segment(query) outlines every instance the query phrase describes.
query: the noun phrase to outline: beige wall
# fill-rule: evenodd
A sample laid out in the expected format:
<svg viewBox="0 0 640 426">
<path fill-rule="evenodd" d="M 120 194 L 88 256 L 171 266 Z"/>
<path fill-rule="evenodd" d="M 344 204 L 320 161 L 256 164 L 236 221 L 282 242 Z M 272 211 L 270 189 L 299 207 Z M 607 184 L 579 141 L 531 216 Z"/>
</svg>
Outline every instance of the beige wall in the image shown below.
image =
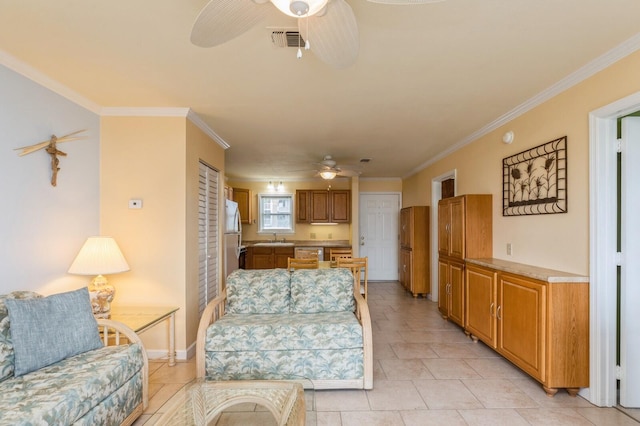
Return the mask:
<svg viewBox="0 0 640 426">
<path fill-rule="evenodd" d="M 179 353 L 195 342 L 195 331 L 197 327 L 197 301 L 194 314 L 194 293 L 197 289 L 197 244 L 197 204 L 197 176 L 198 158 L 204 158 L 211 165 L 222 170 L 224 166 L 224 150 L 183 117 L 101 117 L 100 188 L 100 222 L 102 235 L 112 235 L 119 244 L 131 268 L 129 272 L 108 277 L 118 290 L 114 304 L 133 305 L 179 306 L 176 316 L 176 347 Z M 166 328 L 156 327 L 141 335 L 148 351 L 164 351 L 168 346 Z M 128 199 L 142 199 L 143 209 L 128 209 Z"/>
<path fill-rule="evenodd" d="M 457 169 L 457 194 L 474 193 L 493 193 L 493 233 L 494 257 L 581 274 L 588 275 L 589 213 L 589 135 L 588 116 L 589 112 L 640 90 L 640 52 L 636 52 L 606 69 L 450 155 L 418 173 L 403 181 L 403 205 L 430 204 L 432 179 L 453 169 Z M 502 217 L 502 159 L 509 156 L 565 135 L 568 137 L 568 214 L 509 217 Z M 502 144 L 502 135 L 509 130 L 515 132 L 515 141 L 510 145 Z M 509 241 L 513 246 L 513 256 L 506 256 L 506 245 Z"/>
</svg>

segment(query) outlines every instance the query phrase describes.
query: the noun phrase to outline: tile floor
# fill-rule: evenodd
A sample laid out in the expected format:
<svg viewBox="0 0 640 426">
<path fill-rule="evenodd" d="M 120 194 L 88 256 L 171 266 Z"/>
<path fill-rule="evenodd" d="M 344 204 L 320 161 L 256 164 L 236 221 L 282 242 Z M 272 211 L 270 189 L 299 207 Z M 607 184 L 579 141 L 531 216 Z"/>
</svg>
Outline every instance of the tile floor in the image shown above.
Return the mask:
<svg viewBox="0 0 640 426">
<path fill-rule="evenodd" d="M 315 411 L 308 413 L 307 424 L 332 426 L 419 425 L 510 425 L 638 425 L 638 421 L 614 408 L 597 408 L 580 397 L 572 398 L 562 390 L 552 398 L 547 397 L 540 385 L 481 343 L 474 343 L 464 335 L 460 328 L 443 320 L 439 314 L 435 303 L 423 298 L 414 298 L 403 290 L 397 282 L 369 283 L 369 302 L 373 325 L 374 353 L 374 389 L 369 391 L 357 390 L 326 390 L 307 395 L 307 406 L 315 405 Z M 151 426 L 161 414 L 162 406 L 175 392 L 195 377 L 195 360 L 190 360 L 169 368 L 164 362 L 150 362 L 150 401 L 148 409 L 134 424 Z M 225 424 L 246 425 L 241 416 Z M 627 412 L 640 419 L 640 409 Z"/>
</svg>

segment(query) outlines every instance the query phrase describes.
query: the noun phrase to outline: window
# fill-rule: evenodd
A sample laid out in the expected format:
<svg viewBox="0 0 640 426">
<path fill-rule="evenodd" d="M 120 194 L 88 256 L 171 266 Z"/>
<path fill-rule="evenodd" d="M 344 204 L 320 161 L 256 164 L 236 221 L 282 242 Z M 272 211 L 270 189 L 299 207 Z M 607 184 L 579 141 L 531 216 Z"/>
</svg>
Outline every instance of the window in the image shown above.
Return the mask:
<svg viewBox="0 0 640 426">
<path fill-rule="evenodd" d="M 259 228 L 258 232 L 271 233 L 294 233 L 293 203 L 293 194 L 258 194 L 259 207 Z"/>
</svg>

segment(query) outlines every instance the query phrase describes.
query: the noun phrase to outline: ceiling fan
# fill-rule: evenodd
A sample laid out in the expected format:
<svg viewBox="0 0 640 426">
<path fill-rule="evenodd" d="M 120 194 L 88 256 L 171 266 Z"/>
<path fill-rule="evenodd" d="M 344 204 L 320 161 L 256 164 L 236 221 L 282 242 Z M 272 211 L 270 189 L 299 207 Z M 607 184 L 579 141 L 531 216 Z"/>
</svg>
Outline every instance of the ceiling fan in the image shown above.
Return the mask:
<svg viewBox="0 0 640 426">
<path fill-rule="evenodd" d="M 299 35 L 305 40 L 304 49 L 313 51 L 320 60 L 336 68 L 344 68 L 354 63 L 358 55 L 359 39 L 357 23 L 352 9 L 345 0 L 210 0 L 201 11 L 194 24 L 191 34 L 191 43 L 201 47 L 212 47 L 223 44 L 247 31 L 264 18 L 269 11 L 267 3 L 271 3 L 281 12 L 298 20 Z M 369 2 L 402 5 L 434 3 L 445 0 L 368 0 Z M 302 51 L 299 46 L 297 56 L 302 58 Z"/>
<path fill-rule="evenodd" d="M 351 177 L 360 175 L 361 171 L 351 168 L 344 166 L 337 165 L 336 161 L 332 157 L 331 155 L 325 155 L 322 161 L 313 165 L 318 167 L 316 171 L 318 176 L 319 176 L 326 180 L 330 180 L 335 178 L 337 176 Z"/>
</svg>

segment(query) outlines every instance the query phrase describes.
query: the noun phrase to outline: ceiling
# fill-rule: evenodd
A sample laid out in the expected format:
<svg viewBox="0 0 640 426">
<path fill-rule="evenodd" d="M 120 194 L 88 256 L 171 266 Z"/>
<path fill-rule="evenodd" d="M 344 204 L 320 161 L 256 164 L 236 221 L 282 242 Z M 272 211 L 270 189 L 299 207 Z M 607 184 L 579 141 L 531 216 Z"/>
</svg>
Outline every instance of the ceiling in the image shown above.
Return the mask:
<svg viewBox="0 0 640 426">
<path fill-rule="evenodd" d="M 81 0 L 0 0 L 0 49 L 102 107 L 191 107 L 230 147 L 226 153 L 226 173 L 231 177 L 247 179 L 287 179 L 313 176 L 313 164 L 329 153 L 340 164 L 358 164 L 361 158 L 372 159 L 363 169 L 361 177 L 405 177 L 495 120 L 640 32 L 640 1 L 634 0 L 453 0 L 423 5 L 383 5 L 360 0 L 348 0 L 359 25 L 360 47 L 357 62 L 346 69 L 334 69 L 306 52 L 301 60 L 296 59 L 296 48 L 274 48 L 270 36 L 272 28 L 296 28 L 296 22 L 273 8 L 265 20 L 247 32 L 225 44 L 211 48 L 198 48 L 189 42 L 192 24 L 207 0 L 118 0 L 101 2 Z"/>
</svg>

